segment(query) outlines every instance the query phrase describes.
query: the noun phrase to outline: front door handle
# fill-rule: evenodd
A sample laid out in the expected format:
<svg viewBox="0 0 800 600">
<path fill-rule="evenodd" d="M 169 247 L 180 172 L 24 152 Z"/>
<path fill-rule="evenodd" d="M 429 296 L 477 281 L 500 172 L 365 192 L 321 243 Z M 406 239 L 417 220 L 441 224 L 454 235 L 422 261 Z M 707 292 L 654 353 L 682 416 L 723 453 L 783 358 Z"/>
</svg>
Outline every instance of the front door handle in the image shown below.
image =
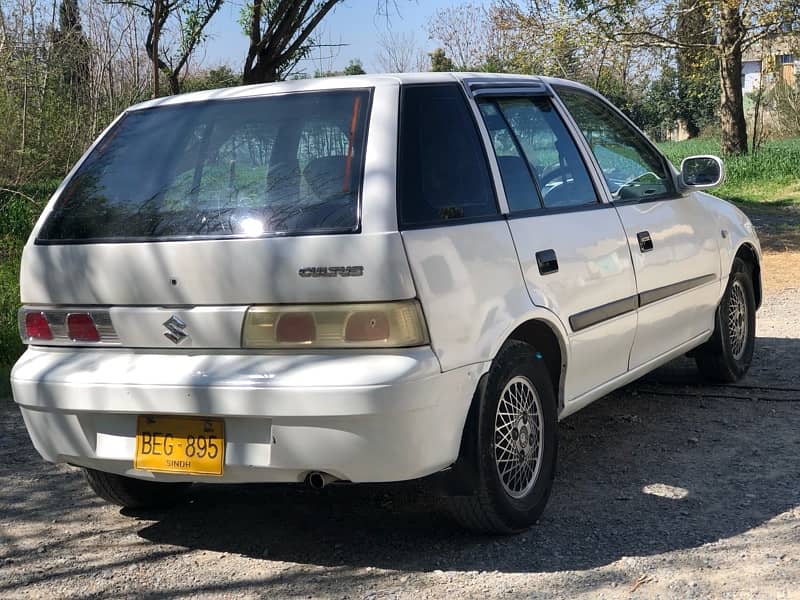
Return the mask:
<svg viewBox="0 0 800 600">
<path fill-rule="evenodd" d="M 544 275 L 558 272 L 559 267 L 558 266 L 557 255 L 553 249 L 548 249 L 537 252 L 535 256 L 540 274 Z"/>
<path fill-rule="evenodd" d="M 637 234 L 640 250 L 642 252 L 648 252 L 653 250 L 654 246 L 651 235 L 648 231 L 642 231 Z"/>
</svg>

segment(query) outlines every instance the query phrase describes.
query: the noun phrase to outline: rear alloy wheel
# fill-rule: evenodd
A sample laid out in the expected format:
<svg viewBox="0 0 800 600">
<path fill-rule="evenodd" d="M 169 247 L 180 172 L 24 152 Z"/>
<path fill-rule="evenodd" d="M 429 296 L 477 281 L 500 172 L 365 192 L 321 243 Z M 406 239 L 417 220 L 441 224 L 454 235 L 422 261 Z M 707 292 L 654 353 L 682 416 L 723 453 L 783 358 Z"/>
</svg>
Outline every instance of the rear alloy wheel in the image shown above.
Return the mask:
<svg viewBox="0 0 800 600">
<path fill-rule="evenodd" d="M 191 483 L 159 482 L 142 480 L 85 468 L 84 473 L 88 484 L 97 495 L 110 503 L 127 508 L 167 508 L 178 504 L 183 498 Z"/>
<path fill-rule="evenodd" d="M 704 378 L 712 382 L 723 383 L 732 383 L 743 377 L 749 369 L 752 359 L 755 340 L 756 312 L 751 271 L 746 263 L 737 258 L 734 262 L 727 287 L 716 313 L 714 333 L 710 340 L 698 349 L 694 356 L 699 369 Z"/>
<path fill-rule="evenodd" d="M 531 381 L 523 376 L 515 376 L 505 387 L 500 397 L 495 416 L 494 445 L 494 457 L 498 475 L 505 491 L 511 498 L 522 498 L 529 492 L 536 482 L 541 465 L 543 449 L 541 441 L 541 433 L 544 427 L 541 404 Z"/>
<path fill-rule="evenodd" d="M 550 378 L 541 356 L 529 344 L 511 340 L 498 353 L 487 376 L 486 384 L 478 391 L 465 429 L 460 460 L 469 475 L 469 493 L 447 497 L 447 505 L 455 520 L 464 527 L 481 533 L 508 534 L 524 530 L 535 523 L 545 508 L 552 487 L 557 453 L 557 416 L 555 396 Z"/>
</svg>

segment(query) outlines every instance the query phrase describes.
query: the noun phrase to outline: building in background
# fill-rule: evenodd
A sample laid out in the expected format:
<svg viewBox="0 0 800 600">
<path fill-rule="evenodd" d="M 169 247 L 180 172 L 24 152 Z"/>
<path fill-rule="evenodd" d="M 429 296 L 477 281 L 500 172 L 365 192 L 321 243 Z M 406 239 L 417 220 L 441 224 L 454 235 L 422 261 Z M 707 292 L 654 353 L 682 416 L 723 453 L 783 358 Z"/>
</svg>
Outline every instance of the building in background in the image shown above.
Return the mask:
<svg viewBox="0 0 800 600">
<path fill-rule="evenodd" d="M 792 85 L 800 79 L 800 32 L 791 31 L 786 33 L 769 38 L 763 42 L 752 47 L 746 51 L 743 57 L 742 72 L 742 87 L 745 94 L 757 92 L 763 86 L 766 90 L 778 81 L 784 81 Z"/>
</svg>

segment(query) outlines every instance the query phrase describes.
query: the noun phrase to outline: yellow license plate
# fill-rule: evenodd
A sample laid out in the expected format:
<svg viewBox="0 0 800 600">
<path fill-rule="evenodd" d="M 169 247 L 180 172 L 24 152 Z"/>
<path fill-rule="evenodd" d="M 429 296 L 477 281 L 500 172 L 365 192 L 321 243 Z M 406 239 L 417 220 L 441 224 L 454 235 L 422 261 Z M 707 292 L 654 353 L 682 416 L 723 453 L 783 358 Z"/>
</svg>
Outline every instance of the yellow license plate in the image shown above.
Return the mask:
<svg viewBox="0 0 800 600">
<path fill-rule="evenodd" d="M 134 466 L 139 469 L 162 472 L 210 475 L 222 475 L 224 466 L 224 421 L 220 419 L 186 417 L 140 416 L 137 421 L 136 450 Z"/>
</svg>

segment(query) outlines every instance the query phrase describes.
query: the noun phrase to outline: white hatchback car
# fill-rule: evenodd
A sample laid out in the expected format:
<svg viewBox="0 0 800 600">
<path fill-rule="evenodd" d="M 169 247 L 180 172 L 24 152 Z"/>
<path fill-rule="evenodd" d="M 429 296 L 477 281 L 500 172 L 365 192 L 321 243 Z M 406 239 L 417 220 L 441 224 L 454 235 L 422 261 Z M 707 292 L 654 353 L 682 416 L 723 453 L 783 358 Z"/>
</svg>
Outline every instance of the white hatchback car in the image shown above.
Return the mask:
<svg viewBox="0 0 800 600">
<path fill-rule="evenodd" d="M 591 89 L 568 81 L 522 76 L 450 73 L 348 77 L 242 87 L 147 101 L 128 110 L 101 135 L 55 193 L 33 231 L 22 259 L 20 330 L 29 347 L 12 372 L 13 391 L 36 449 L 47 460 L 81 466 L 97 494 L 120 505 L 143 507 L 174 502 L 191 482 L 310 482 L 387 482 L 430 476 L 446 490 L 453 513 L 462 524 L 479 531 L 512 532 L 532 525 L 543 510 L 552 486 L 557 449 L 557 421 L 677 356 L 691 352 L 706 378 L 731 382 L 746 374 L 753 354 L 756 310 L 761 299 L 759 242 L 748 219 L 733 206 L 698 190 L 720 183 L 723 164 L 714 157 L 692 157 L 677 171 L 626 117 Z"/>
</svg>

